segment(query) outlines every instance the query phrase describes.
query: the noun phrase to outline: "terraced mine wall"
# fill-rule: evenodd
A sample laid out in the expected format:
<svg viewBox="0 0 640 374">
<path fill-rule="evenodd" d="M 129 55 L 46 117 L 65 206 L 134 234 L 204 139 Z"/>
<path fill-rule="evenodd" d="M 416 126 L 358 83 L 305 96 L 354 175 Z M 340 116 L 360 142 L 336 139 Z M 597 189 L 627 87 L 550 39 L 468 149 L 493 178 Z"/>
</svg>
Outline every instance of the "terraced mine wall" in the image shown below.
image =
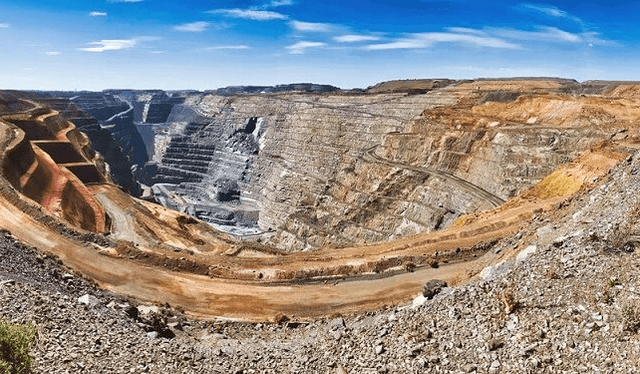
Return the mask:
<svg viewBox="0 0 640 374">
<path fill-rule="evenodd" d="M 129 107 L 126 102 L 118 101 L 112 97 L 101 93 L 79 92 L 51 92 L 44 95 L 40 95 L 37 99 L 58 111 L 67 119 L 73 122 L 79 130 L 87 135 L 68 134 L 69 139 L 79 136 L 85 138 L 85 156 L 89 159 L 95 159 L 95 150 L 103 160 L 94 160 L 99 169 L 100 174 L 107 175 L 132 195 L 137 196 L 141 194 L 140 186 L 132 172 L 133 163 L 131 157 L 125 152 L 126 146 L 125 142 L 118 137 L 119 133 L 106 126 L 101 125 L 99 120 L 92 113 L 83 110 L 79 107 L 92 108 L 98 118 L 106 120 L 119 113 L 126 111 Z"/>
<path fill-rule="evenodd" d="M 257 93 L 240 89 L 207 93 L 123 92 L 116 94 L 133 105 L 134 127 L 137 118 L 148 127 L 146 146 L 151 159 L 137 176 L 139 181 L 154 188 L 155 199 L 165 205 L 198 217 L 229 232 L 254 238 L 264 233 L 263 242 L 289 251 L 378 242 L 449 227 L 460 215 L 494 207 L 526 190 L 582 151 L 615 135 L 615 130 L 584 114 L 591 110 L 590 95 L 603 95 L 615 86 L 609 83 L 543 79 L 518 81 L 430 81 L 392 82 L 373 87 L 369 92 L 344 92 L 340 91 Z M 553 116 L 554 111 L 563 111 L 564 121 L 558 122 Z M 123 123 L 108 130 L 131 127 L 131 122 Z"/>
<path fill-rule="evenodd" d="M 33 119 L 17 119 L 5 118 L 6 122 L 18 128 L 18 137 L 13 146 L 7 149 L 2 165 L 3 174 L 14 188 L 25 196 L 39 204 L 49 212 L 65 220 L 76 227 L 95 232 L 104 232 L 106 218 L 102 209 L 94 200 L 85 186 L 82 174 L 75 175 L 74 170 L 65 167 L 69 162 L 82 163 L 93 170 L 95 182 L 102 183 L 104 179 L 94 164 L 89 163 L 78 151 L 78 146 L 69 141 L 57 140 L 69 131 L 70 124 L 57 115 L 51 115 L 40 122 Z"/>
</svg>

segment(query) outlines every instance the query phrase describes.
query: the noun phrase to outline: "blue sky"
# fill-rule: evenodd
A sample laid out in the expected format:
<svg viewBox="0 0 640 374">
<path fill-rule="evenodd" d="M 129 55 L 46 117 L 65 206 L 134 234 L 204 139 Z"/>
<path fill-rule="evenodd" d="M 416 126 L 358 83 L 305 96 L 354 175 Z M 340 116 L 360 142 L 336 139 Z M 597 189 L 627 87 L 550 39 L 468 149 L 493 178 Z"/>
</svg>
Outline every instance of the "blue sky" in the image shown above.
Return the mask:
<svg viewBox="0 0 640 374">
<path fill-rule="evenodd" d="M 388 79 L 505 77 L 522 76 L 556 76 L 581 80 L 596 79 L 640 80 L 640 26 L 640 2 L 561 2 L 549 3 L 498 1 L 434 0 L 320 1 L 298 0 L 101 0 L 92 1 L 58 0 L 0 0 L 0 88 L 55 90 L 122 88 L 211 89 L 229 85 L 268 85 L 297 82 L 330 83 L 344 88 L 365 87 Z"/>
</svg>

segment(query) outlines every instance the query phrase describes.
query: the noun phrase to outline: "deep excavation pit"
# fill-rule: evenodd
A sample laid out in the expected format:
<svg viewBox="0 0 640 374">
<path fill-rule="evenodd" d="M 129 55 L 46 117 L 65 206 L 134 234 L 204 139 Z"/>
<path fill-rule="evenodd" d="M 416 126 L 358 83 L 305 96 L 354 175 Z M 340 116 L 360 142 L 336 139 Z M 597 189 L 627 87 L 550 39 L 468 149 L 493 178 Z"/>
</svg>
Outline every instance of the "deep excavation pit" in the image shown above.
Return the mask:
<svg viewBox="0 0 640 374">
<path fill-rule="evenodd" d="M 467 280 L 502 257 L 490 249 L 512 234 L 526 230 L 532 217 L 561 208 L 575 194 L 592 188 L 608 171 L 637 147 L 638 86 L 603 82 L 548 80 L 386 82 L 364 92 L 213 92 L 111 91 L 75 94 L 58 92 L 54 96 L 3 92 L 0 117 L 3 137 L 0 226 L 11 231 L 20 240 L 61 258 L 64 263 L 108 289 L 146 301 L 166 303 L 199 318 L 221 317 L 262 321 L 284 314 L 303 319 L 338 313 L 351 313 L 404 302 L 417 295 L 426 279 L 441 278 L 453 284 Z M 90 129 L 85 136 L 75 126 Z M 142 194 L 142 200 L 125 193 Z M 137 127 L 145 127 L 144 138 Z"/>
</svg>

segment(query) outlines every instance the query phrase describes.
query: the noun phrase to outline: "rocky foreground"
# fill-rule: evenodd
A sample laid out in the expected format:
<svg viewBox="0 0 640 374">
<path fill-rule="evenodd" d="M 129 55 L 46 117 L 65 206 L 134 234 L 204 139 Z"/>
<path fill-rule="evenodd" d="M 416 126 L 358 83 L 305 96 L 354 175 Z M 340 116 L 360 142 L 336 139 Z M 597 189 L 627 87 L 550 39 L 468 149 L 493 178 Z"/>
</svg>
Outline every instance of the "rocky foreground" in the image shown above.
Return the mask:
<svg viewBox="0 0 640 374">
<path fill-rule="evenodd" d="M 34 366 L 37 373 L 236 373 L 279 372 L 285 373 L 450 372 L 456 373 L 595 372 L 635 373 L 639 366 L 640 342 L 636 331 L 640 326 L 640 276 L 636 236 L 640 205 L 637 189 L 640 184 L 640 152 L 614 169 L 598 186 L 562 207 L 552 217 L 539 216 L 519 233 L 496 244 L 491 252 L 504 254 L 504 262 L 483 271 L 475 281 L 454 288 L 444 287 L 431 301 L 418 296 L 413 305 L 392 308 L 357 316 L 341 316 L 309 323 L 251 324 L 223 321 L 193 321 L 168 308 L 139 305 L 99 289 L 89 282 L 67 272 L 59 262 L 15 241 L 9 233 L 0 234 L 0 317 L 16 322 L 31 322 L 38 328 Z M 515 256 L 514 248 L 526 248 Z"/>
</svg>

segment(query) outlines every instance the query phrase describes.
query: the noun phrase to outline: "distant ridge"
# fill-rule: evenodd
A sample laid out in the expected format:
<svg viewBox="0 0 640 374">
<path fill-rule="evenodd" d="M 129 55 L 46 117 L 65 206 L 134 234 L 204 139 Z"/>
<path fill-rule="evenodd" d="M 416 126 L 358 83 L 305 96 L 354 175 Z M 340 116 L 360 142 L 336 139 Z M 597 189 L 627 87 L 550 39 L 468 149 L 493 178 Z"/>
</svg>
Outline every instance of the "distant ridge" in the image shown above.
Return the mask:
<svg viewBox="0 0 640 374">
<path fill-rule="evenodd" d="M 336 86 L 307 83 L 297 83 L 293 84 L 287 84 L 272 86 L 230 86 L 205 92 L 221 95 L 253 94 L 264 93 L 302 92 L 309 93 L 324 93 L 341 91 L 341 89 Z"/>
</svg>

